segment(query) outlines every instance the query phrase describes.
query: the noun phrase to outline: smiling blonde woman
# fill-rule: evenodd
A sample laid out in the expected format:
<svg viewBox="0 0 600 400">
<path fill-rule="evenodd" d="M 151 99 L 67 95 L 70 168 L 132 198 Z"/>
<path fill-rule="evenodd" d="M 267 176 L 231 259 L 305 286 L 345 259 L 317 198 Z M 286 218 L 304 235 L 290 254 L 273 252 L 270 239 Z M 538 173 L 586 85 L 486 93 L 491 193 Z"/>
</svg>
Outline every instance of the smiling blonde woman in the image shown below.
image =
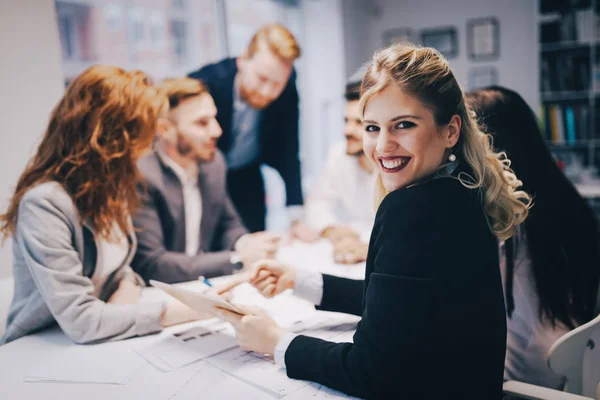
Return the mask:
<svg viewBox="0 0 600 400">
<path fill-rule="evenodd" d="M 244 349 L 274 354 L 276 363 L 286 367 L 288 377 L 315 381 L 352 395 L 366 398 L 447 399 L 501 399 L 506 341 L 506 319 L 499 265 L 497 241 L 509 237 L 527 216 L 530 200 L 527 194 L 517 189 L 520 183 L 510 169 L 508 160 L 491 149 L 488 137 L 479 130 L 460 88 L 445 59 L 435 49 L 395 46 L 375 54 L 363 83 L 362 104 L 365 154 L 378 166 L 380 201 L 369 246 L 365 279 L 360 281 L 313 273 L 271 261 L 260 263 L 252 272 L 252 283 L 267 297 L 293 287 L 297 295 L 313 302 L 319 309 L 362 315 L 352 343 L 334 343 L 286 332 L 264 315 L 238 316 L 222 311 L 236 328 L 239 342 Z"/>
</svg>

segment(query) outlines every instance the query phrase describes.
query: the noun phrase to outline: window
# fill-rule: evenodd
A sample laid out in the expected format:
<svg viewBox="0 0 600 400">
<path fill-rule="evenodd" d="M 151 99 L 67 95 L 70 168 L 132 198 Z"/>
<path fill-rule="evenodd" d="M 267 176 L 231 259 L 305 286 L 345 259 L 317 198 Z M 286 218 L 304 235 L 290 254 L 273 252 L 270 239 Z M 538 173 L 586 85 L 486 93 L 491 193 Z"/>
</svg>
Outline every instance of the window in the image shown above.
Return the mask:
<svg viewBox="0 0 600 400">
<path fill-rule="evenodd" d="M 111 31 L 121 31 L 123 28 L 123 13 L 122 6 L 114 3 L 108 3 L 104 8 L 104 15 L 106 23 L 106 27 Z"/>
<path fill-rule="evenodd" d="M 217 11 L 218 0 L 102 0 L 55 0 L 55 4 L 63 56 L 63 70 L 65 74 L 65 81 L 71 81 L 88 67 L 99 62 L 119 66 L 126 69 L 141 69 L 157 80 L 167 77 L 183 76 L 205 64 L 216 61 L 225 56 L 220 49 L 221 42 L 225 40 L 220 33 L 218 23 L 221 16 Z"/>
<path fill-rule="evenodd" d="M 187 53 L 186 48 L 187 42 L 186 25 L 184 21 L 178 20 L 172 20 L 171 23 L 171 32 L 173 44 L 174 59 L 176 63 L 181 64 L 185 63 Z"/>
<path fill-rule="evenodd" d="M 83 5 L 65 3 L 61 2 L 56 2 L 56 8 L 60 38 L 62 45 L 63 60 L 80 60 L 84 58 L 83 48 L 86 47 L 82 40 L 82 34 L 85 34 L 89 8 Z"/>
<path fill-rule="evenodd" d="M 58 18 L 61 41 L 63 45 L 63 58 L 68 59 L 74 59 L 75 57 L 77 46 L 75 23 L 73 16 L 63 13 L 59 14 Z"/>
<path fill-rule="evenodd" d="M 146 45 L 146 39 L 144 11 L 140 8 L 134 8 L 130 10 L 130 28 L 133 48 L 136 50 L 143 50 Z"/>
<path fill-rule="evenodd" d="M 171 3 L 172 8 L 176 9 L 180 9 L 184 10 L 186 7 L 185 0 L 172 0 Z"/>
<path fill-rule="evenodd" d="M 164 15 L 159 11 L 155 10 L 151 12 L 149 22 L 149 37 L 152 49 L 158 51 L 163 50 L 164 46 L 165 28 Z"/>
</svg>

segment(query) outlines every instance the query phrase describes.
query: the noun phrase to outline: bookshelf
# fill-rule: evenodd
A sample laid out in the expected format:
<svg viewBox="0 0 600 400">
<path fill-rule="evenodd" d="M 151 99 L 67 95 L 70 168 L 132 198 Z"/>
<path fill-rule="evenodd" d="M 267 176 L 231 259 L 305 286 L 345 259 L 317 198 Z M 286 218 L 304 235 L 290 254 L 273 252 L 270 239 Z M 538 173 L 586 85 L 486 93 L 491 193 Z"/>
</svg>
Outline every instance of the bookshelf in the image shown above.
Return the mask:
<svg viewBox="0 0 600 400">
<path fill-rule="evenodd" d="M 539 0 L 540 116 L 542 131 L 553 154 L 562 166 L 568 165 L 576 161 L 586 167 L 600 167 L 600 136 L 597 131 L 600 127 L 600 33 L 598 7 L 600 0 Z"/>
</svg>

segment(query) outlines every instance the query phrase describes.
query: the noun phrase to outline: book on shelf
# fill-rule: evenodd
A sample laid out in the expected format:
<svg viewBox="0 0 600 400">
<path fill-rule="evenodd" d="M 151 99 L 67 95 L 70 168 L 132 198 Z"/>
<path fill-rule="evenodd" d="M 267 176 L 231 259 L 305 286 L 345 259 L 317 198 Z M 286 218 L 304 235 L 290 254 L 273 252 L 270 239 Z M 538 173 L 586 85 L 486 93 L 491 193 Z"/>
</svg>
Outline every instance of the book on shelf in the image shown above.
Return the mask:
<svg viewBox="0 0 600 400">
<path fill-rule="evenodd" d="M 596 23 L 596 15 L 594 11 L 595 10 L 587 9 L 585 10 L 580 10 L 576 11 L 576 16 L 577 36 L 579 41 L 589 43 L 593 42 L 595 40 L 594 33 L 594 26 Z"/>
<path fill-rule="evenodd" d="M 573 107 L 568 105 L 569 106 L 565 106 L 564 110 L 566 133 L 567 142 L 572 143 L 576 143 L 576 133 L 575 120 L 574 111 Z"/>
<path fill-rule="evenodd" d="M 545 44 L 552 43 L 557 43 L 562 41 L 561 32 L 561 26 L 560 21 L 551 21 L 545 22 L 540 24 L 540 42 Z"/>
<path fill-rule="evenodd" d="M 547 140 L 554 144 L 573 144 L 591 139 L 589 127 L 589 104 L 574 104 L 547 104 L 542 106 L 540 114 L 541 118 L 540 127 L 545 138 Z"/>
<path fill-rule="evenodd" d="M 596 49 L 596 54 L 592 70 L 593 88 L 596 93 L 600 92 L 600 48 Z"/>
<path fill-rule="evenodd" d="M 543 92 L 562 92 L 585 91 L 590 90 L 590 77 L 591 73 L 590 58 L 590 52 L 588 48 L 567 51 L 546 53 L 542 53 L 540 81 L 540 86 Z"/>
<path fill-rule="evenodd" d="M 585 9 L 591 7 L 591 0 L 540 0 L 539 7 L 540 13 L 563 13 L 566 11 L 577 9 Z"/>
</svg>

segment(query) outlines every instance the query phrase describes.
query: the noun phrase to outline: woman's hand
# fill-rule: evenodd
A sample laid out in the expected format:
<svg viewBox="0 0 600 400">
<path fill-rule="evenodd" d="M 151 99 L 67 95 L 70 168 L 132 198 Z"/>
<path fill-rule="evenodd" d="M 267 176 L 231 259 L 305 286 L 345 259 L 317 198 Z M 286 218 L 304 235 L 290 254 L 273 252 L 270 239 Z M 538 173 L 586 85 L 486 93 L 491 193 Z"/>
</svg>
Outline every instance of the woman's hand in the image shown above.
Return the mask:
<svg viewBox="0 0 600 400">
<path fill-rule="evenodd" d="M 119 282 L 119 285 L 117 289 L 111 296 L 106 303 L 115 304 L 137 304 L 141 296 L 142 288 L 134 283 L 126 279 L 124 279 Z"/>
<path fill-rule="evenodd" d="M 261 260 L 253 265 L 250 270 L 249 281 L 253 286 L 257 288 L 262 295 L 268 298 L 272 297 L 288 289 L 294 288 L 297 273 L 294 267 L 284 264 L 276 260 Z"/>
<path fill-rule="evenodd" d="M 170 300 L 161 316 L 161 326 L 166 327 L 202 319 L 212 318 L 214 315 L 207 313 L 203 315 L 177 300 Z"/>
<path fill-rule="evenodd" d="M 252 351 L 264 354 L 274 354 L 275 349 L 281 338 L 287 332 L 276 324 L 276 322 L 260 309 L 243 306 L 237 304 L 235 305 L 248 314 L 243 316 L 224 309 L 218 309 L 218 314 L 225 320 L 231 323 L 235 330 L 238 342 L 241 348 L 246 351 Z"/>
</svg>

